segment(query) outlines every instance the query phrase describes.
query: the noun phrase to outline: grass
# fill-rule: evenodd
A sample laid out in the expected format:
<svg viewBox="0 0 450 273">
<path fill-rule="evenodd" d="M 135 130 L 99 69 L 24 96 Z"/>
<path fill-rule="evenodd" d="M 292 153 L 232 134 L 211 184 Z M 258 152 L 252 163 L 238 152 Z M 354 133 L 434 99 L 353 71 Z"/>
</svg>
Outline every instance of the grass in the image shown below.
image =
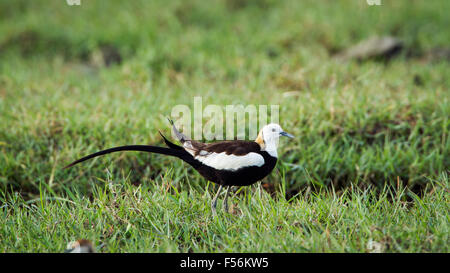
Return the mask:
<svg viewBox="0 0 450 273">
<path fill-rule="evenodd" d="M 161 184 L 133 186 L 127 178 L 109 178 L 93 188 L 93 195 L 89 198 L 74 192 L 63 198 L 55 196 L 42 189 L 39 198 L 25 201 L 17 194 L 7 200 L 1 210 L 0 238 L 5 251 L 24 252 L 62 252 L 69 241 L 79 238 L 87 238 L 96 242 L 98 251 L 105 252 L 448 252 L 449 217 L 447 213 L 449 209 L 448 184 L 433 187 L 433 192 L 422 198 L 407 190 L 391 191 L 387 188 L 377 195 L 372 189 L 363 190 L 351 188 L 338 195 L 330 190 L 301 195 L 288 202 L 280 193 L 274 199 L 260 187 L 245 189 L 232 198 L 232 214 L 222 213 L 220 202 L 218 217 L 212 217 L 209 191 L 187 190 L 179 191 L 170 184 L 170 176 L 161 179 Z M 406 202 L 407 195 L 414 201 Z"/>
<path fill-rule="evenodd" d="M 361 252 L 377 250 L 391 252 L 448 252 L 450 142 L 448 137 L 450 69 L 447 60 L 429 61 L 423 57 L 428 50 L 448 46 L 450 17 L 445 13 L 450 7 L 448 1 L 383 1 L 382 7 L 370 7 L 363 1 L 248 1 L 217 0 L 208 5 L 201 1 L 83 1 L 80 7 L 67 6 L 64 2 L 28 1 L 0 2 L 0 252 L 37 252 L 62 251 L 69 241 L 79 238 L 91 239 L 105 252 L 160 251 L 178 251 Z M 292 141 L 283 140 L 279 149 L 280 160 L 274 172 L 260 184 L 241 190 L 233 199 L 236 213 L 212 218 L 209 205 L 214 188 L 181 162 L 160 156 L 138 153 L 123 153 L 100 158 L 68 170 L 60 168 L 80 156 L 108 147 L 127 144 L 162 144 L 158 129 L 168 134 L 169 128 L 165 118 L 176 104 L 193 105 L 193 96 L 201 96 L 204 104 L 280 104 L 280 125 L 298 138 Z M 390 34 L 404 40 L 405 49 L 401 55 L 387 63 L 372 61 L 342 63 L 334 59 L 334 54 L 368 36 Z"/>
</svg>

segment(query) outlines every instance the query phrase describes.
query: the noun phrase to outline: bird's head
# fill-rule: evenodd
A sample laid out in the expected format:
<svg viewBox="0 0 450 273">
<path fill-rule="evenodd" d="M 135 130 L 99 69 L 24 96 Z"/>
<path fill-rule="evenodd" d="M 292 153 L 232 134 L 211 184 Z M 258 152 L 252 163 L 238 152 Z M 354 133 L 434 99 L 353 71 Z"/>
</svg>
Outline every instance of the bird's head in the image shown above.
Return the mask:
<svg viewBox="0 0 450 273">
<path fill-rule="evenodd" d="M 261 146 L 262 150 L 266 151 L 273 156 L 277 157 L 277 153 L 276 150 L 278 146 L 279 137 L 281 136 L 285 136 L 291 138 L 295 137 L 294 136 L 288 133 L 284 132 L 280 125 L 274 123 L 270 123 L 272 124 L 265 125 L 260 131 L 256 140 L 254 141 L 256 142 Z"/>
</svg>

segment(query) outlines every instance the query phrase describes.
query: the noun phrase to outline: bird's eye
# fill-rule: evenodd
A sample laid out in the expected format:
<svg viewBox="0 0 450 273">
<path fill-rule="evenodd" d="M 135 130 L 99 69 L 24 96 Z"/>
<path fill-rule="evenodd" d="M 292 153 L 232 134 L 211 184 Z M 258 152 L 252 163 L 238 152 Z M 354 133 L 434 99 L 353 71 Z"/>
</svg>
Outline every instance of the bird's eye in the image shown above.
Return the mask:
<svg viewBox="0 0 450 273">
<path fill-rule="evenodd" d="M 274 127 L 272 130 L 272 132 L 275 132 L 276 131 Z"/>
</svg>

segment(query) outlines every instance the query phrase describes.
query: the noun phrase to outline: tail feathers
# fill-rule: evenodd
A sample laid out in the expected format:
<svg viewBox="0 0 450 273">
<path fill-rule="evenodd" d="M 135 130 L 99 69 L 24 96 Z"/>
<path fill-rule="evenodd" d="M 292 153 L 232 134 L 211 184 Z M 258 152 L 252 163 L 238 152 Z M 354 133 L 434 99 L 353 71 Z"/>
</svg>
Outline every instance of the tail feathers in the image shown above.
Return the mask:
<svg viewBox="0 0 450 273">
<path fill-rule="evenodd" d="M 172 126 L 172 129 L 176 137 L 180 142 L 184 144 L 184 142 L 189 141 L 191 140 L 186 136 L 180 132 L 178 130 L 175 126 L 173 121 L 172 120 L 168 118 L 168 119 Z"/>
<path fill-rule="evenodd" d="M 153 153 L 161 154 L 178 157 L 191 165 L 195 167 L 198 163 L 189 153 L 184 150 L 181 150 L 177 148 L 168 148 L 155 146 L 143 145 L 127 145 L 125 146 L 121 146 L 108 149 L 97 152 L 84 157 L 73 162 L 63 168 L 64 169 L 71 167 L 77 164 L 96 157 L 115 152 L 124 151 L 139 151 Z M 172 145 L 182 148 L 176 145 L 172 143 L 168 146 Z"/>
<path fill-rule="evenodd" d="M 169 141 L 161 132 L 160 130 L 159 133 L 163 139 L 167 146 L 173 149 L 180 150 L 184 150 L 184 148 Z"/>
</svg>

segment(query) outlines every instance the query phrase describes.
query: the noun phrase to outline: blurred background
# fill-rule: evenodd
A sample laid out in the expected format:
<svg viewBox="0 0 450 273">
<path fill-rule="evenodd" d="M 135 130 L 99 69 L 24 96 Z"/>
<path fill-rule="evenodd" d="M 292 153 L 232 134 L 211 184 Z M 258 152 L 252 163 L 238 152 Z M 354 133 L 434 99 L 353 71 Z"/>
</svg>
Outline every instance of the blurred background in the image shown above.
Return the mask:
<svg viewBox="0 0 450 273">
<path fill-rule="evenodd" d="M 202 96 L 204 104 L 280 104 L 280 124 L 287 131 L 299 137 L 294 141 L 281 143 L 278 170 L 265 180 L 263 186 L 272 193 L 284 182 L 288 198 L 303 190 L 332 186 L 339 190 L 353 184 L 363 187 L 403 184 L 420 193 L 431 180 L 447 180 L 449 161 L 448 118 L 449 114 L 450 2 L 445 0 L 424 1 L 414 0 L 381 0 L 381 6 L 371 6 L 364 0 L 327 1 L 235 0 L 191 1 L 159 1 L 81 0 L 79 6 L 60 1 L 0 0 L 0 184 L 3 192 L 19 192 L 27 198 L 36 196 L 43 185 L 55 193 L 74 188 L 88 194 L 92 184 L 105 177 L 107 172 L 128 179 L 132 184 L 160 183 L 163 175 L 172 167 L 174 187 L 202 188 L 206 181 L 176 160 L 145 154 L 117 154 L 62 172 L 62 166 L 85 154 L 116 145 L 135 144 L 163 144 L 156 130 L 171 134 L 165 118 L 176 104 L 193 105 L 193 96 Z"/>
</svg>

